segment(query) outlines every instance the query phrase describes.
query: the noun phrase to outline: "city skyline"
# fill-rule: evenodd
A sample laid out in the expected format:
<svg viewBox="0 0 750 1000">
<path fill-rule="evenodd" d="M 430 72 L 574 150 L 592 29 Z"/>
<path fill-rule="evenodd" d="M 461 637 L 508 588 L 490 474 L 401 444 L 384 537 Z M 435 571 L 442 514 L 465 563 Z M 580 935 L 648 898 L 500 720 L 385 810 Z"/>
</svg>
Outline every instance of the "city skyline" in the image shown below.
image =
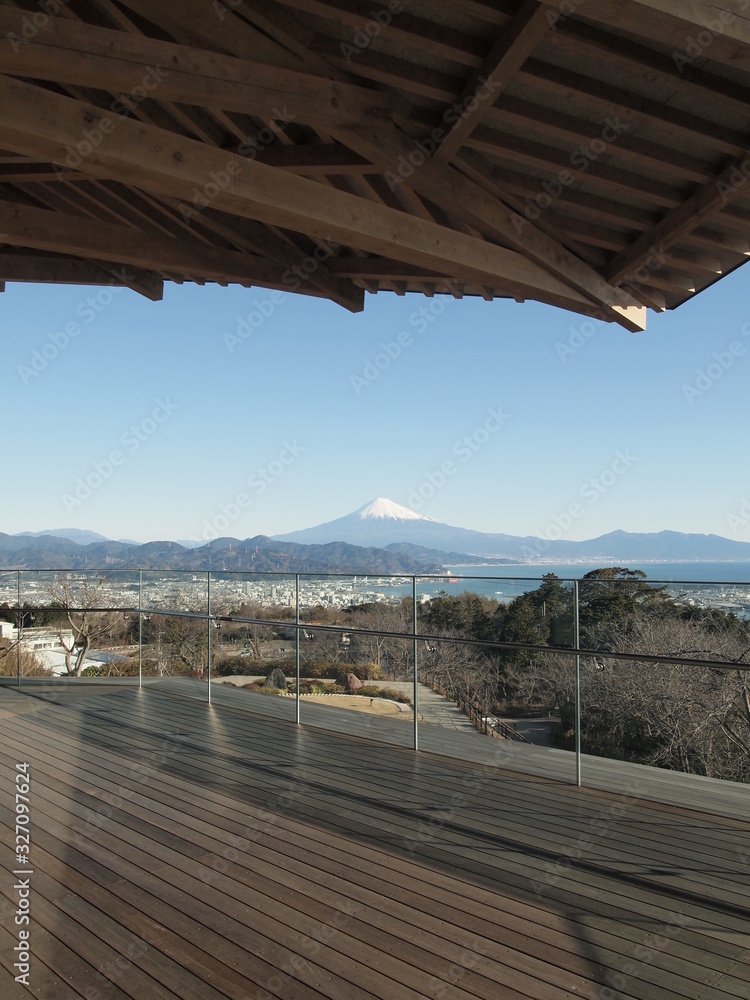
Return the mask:
<svg viewBox="0 0 750 1000">
<path fill-rule="evenodd" d="M 66 527 L 87 528 L 116 539 L 208 538 L 214 524 L 229 519 L 223 534 L 245 537 L 280 534 L 338 518 L 380 495 L 446 523 L 488 532 L 587 539 L 615 530 L 701 532 L 750 541 L 750 485 L 741 452 L 750 333 L 742 271 L 737 271 L 673 313 L 650 316 L 648 331 L 639 335 L 535 303 L 368 295 L 364 314 L 352 316 L 330 303 L 270 290 L 166 285 L 164 302 L 151 304 L 127 289 L 8 284 L 0 323 L 6 336 L 5 426 L 21 428 L 6 458 L 19 469 L 15 486 L 6 490 L 2 530 L 11 533 Z"/>
</svg>

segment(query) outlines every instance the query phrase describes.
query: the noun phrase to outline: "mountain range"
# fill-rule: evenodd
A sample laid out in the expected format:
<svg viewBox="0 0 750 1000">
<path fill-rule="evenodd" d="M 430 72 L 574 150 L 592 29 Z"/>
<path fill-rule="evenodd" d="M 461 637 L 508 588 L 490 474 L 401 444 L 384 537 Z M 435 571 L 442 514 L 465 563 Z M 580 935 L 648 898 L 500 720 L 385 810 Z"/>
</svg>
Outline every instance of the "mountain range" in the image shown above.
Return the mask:
<svg viewBox="0 0 750 1000">
<path fill-rule="evenodd" d="M 488 533 L 452 526 L 420 514 L 385 498 L 377 498 L 348 515 L 313 527 L 275 536 L 277 540 L 311 544 L 323 544 L 335 539 L 362 546 L 386 547 L 396 543 L 408 543 L 443 552 L 464 553 L 490 561 L 508 561 L 524 563 L 579 560 L 588 561 L 600 559 L 605 562 L 650 561 L 750 561 L 750 543 L 731 540 L 714 534 L 681 533 L 667 530 L 656 533 L 633 533 L 617 530 L 589 540 L 581 541 Z"/>
<path fill-rule="evenodd" d="M 482 532 L 449 525 L 380 497 L 347 515 L 312 527 L 272 537 L 260 535 L 244 540 L 227 537 L 204 543 L 191 540 L 149 542 L 141 544 L 126 540 L 113 541 L 97 533 L 79 529 L 55 529 L 11 535 L 0 533 L 0 568 L 11 569 L 158 569 L 263 572 L 411 574 L 431 575 L 445 572 L 445 566 L 488 563 L 526 564 L 576 561 L 623 565 L 653 561 L 750 561 L 750 544 L 711 534 L 689 534 L 665 530 L 657 533 L 632 533 L 618 530 L 583 542 Z"/>
<path fill-rule="evenodd" d="M 108 540 L 80 544 L 70 539 L 47 533 L 11 535 L 0 533 L 0 569 L 60 570 L 65 569 L 124 569 L 250 572 L 333 573 L 398 575 L 405 574 L 434 575 L 443 573 L 444 554 L 430 552 L 415 545 L 403 551 L 355 546 L 342 542 L 310 545 L 280 542 L 261 535 L 249 539 L 221 538 L 191 548 L 173 541 L 158 541 L 142 544 Z"/>
</svg>

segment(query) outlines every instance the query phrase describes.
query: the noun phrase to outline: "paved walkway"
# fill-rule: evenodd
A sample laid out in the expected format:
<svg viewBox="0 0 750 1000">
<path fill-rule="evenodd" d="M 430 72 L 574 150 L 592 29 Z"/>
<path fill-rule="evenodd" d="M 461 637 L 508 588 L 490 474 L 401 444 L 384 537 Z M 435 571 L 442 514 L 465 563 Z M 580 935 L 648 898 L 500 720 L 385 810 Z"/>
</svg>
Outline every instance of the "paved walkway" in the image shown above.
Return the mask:
<svg viewBox="0 0 750 1000">
<path fill-rule="evenodd" d="M 420 723 L 432 724 L 455 730 L 475 732 L 474 727 L 464 713 L 452 702 L 425 685 L 420 683 L 418 687 L 418 708 L 420 716 Z M 395 689 L 411 698 L 413 694 L 413 681 L 379 681 L 374 683 L 381 687 L 386 687 Z M 243 685 L 255 680 L 260 682 L 264 679 L 246 676 L 235 676 L 217 679 L 217 681 Z"/>
<path fill-rule="evenodd" d="M 420 722 L 437 725 L 450 729 L 475 732 L 474 727 L 464 713 L 452 702 L 420 682 L 418 688 L 418 709 L 420 716 Z M 384 686 L 394 688 L 412 697 L 413 693 L 413 683 L 409 681 L 386 681 L 380 683 Z"/>
</svg>

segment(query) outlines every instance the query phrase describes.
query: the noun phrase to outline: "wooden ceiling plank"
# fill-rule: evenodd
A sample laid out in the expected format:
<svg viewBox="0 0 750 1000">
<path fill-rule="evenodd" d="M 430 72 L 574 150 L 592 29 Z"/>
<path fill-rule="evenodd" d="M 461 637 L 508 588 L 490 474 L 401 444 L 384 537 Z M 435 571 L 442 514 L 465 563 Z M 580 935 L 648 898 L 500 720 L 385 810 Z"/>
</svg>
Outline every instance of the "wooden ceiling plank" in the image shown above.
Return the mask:
<svg viewBox="0 0 750 1000">
<path fill-rule="evenodd" d="M 674 51 L 690 64 L 694 61 L 709 58 L 750 72 L 750 21 L 742 14 L 747 10 L 734 0 L 720 5 L 706 0 L 597 0 L 586 7 L 582 14 L 588 20 L 669 45 L 674 45 L 675 34 L 684 44 L 684 49 Z M 558 0 L 542 0 L 551 12 L 565 15 Z"/>
<path fill-rule="evenodd" d="M 185 44 L 255 60 L 270 65 L 293 69 L 298 65 L 298 60 L 271 39 L 257 31 L 232 12 L 235 3 L 224 2 L 220 9 L 215 6 L 213 0 L 180 0 L 179 4 L 170 0 L 121 0 L 123 5 L 169 33 L 171 37 Z"/>
<path fill-rule="evenodd" d="M 571 219 L 599 226 L 611 224 L 621 229 L 642 232 L 650 231 L 660 220 L 656 213 L 634 205 L 621 203 L 610 198 L 573 188 L 566 188 L 548 211 L 561 231 L 565 231 Z M 710 229 L 700 227 L 689 234 L 687 240 L 715 252 L 719 250 L 746 255 L 750 247 L 749 239 L 739 237 L 724 227 L 724 221 L 719 213 L 711 218 Z M 513 193 L 516 197 L 524 199 L 538 194 L 538 187 L 525 173 L 492 164 L 491 170 L 497 184 L 504 190 Z M 462 151 L 462 162 L 466 161 L 466 151 Z"/>
<path fill-rule="evenodd" d="M 505 250 L 342 193 L 330 191 L 315 182 L 236 157 L 149 126 L 119 118 L 117 126 L 82 162 L 79 168 L 96 177 L 120 180 L 162 195 L 190 198 L 197 186 L 205 187 L 208 178 L 222 170 L 226 176 L 226 188 L 214 181 L 211 204 L 217 209 L 308 234 L 312 237 L 379 252 L 416 264 L 445 266 L 445 262 L 477 283 L 518 287 L 524 295 L 570 308 L 604 315 L 628 328 L 642 328 L 646 320 L 639 310 L 615 307 L 605 312 L 572 287 L 516 252 Z M 83 128 L 96 129 L 101 123 L 102 111 L 5 76 L 0 79 L 0 141 L 21 152 L 38 155 L 42 149 L 51 161 L 59 161 Z"/>
<path fill-rule="evenodd" d="M 288 147 L 274 146 L 267 146 L 256 156 L 259 162 L 304 176 L 320 176 L 328 174 L 364 174 L 380 172 L 380 168 L 364 158 L 354 153 L 348 148 L 337 143 L 325 143 L 317 145 L 292 146 Z"/>
<path fill-rule="evenodd" d="M 433 156 L 435 160 L 449 161 L 458 151 L 482 119 L 483 101 L 490 101 L 487 107 L 492 105 L 512 81 L 518 71 L 550 29 L 550 21 L 547 16 L 548 11 L 535 0 L 524 0 L 516 16 L 498 38 L 478 71 L 471 76 L 455 104 L 443 117 L 452 123 Z M 452 112 L 453 118 L 445 117 Z"/>
<path fill-rule="evenodd" d="M 706 66 L 695 68 L 690 64 L 676 63 L 674 54 L 655 50 L 583 22 L 566 21 L 548 36 L 548 42 L 557 51 L 573 62 L 577 61 L 585 66 L 588 60 L 593 66 L 605 59 L 609 65 L 621 66 L 627 74 L 635 72 L 671 90 L 682 99 L 700 103 L 720 101 L 724 104 L 731 103 L 740 113 L 747 110 L 747 93 L 744 87 L 727 78 L 708 72 Z"/>
<path fill-rule="evenodd" d="M 534 141 L 520 139 L 515 136 L 504 136 L 502 145 L 498 145 L 493 137 L 492 144 L 486 143 L 478 131 L 467 141 L 466 148 L 491 156 L 495 160 L 518 164 L 540 175 L 534 178 L 537 185 L 536 195 L 544 198 L 547 192 L 542 181 L 565 188 L 583 184 L 590 190 L 596 189 L 637 201 L 659 208 L 674 208 L 682 202 L 683 192 L 680 188 L 604 162 L 588 162 L 585 170 L 577 168 L 571 161 L 571 155 Z M 560 180 L 561 175 L 567 181 L 563 184 Z"/>
<path fill-rule="evenodd" d="M 529 207 L 521 197 L 517 197 L 509 192 L 496 177 L 494 168 L 486 160 L 469 149 L 464 149 L 454 165 L 483 188 L 493 197 L 502 200 L 523 219 Z M 565 247 L 583 259 L 577 243 L 572 246 L 564 230 L 554 224 L 554 219 L 540 212 L 538 219 L 534 220 L 534 225 L 558 244 Z"/>
<path fill-rule="evenodd" d="M 284 0 L 284 7 L 303 12 L 352 29 L 351 40 L 341 42 L 341 49 L 353 60 L 371 39 L 362 29 L 378 15 L 377 22 L 381 32 L 396 43 L 408 45 L 420 52 L 472 67 L 480 66 L 485 46 L 474 37 L 409 13 L 402 5 L 383 3 L 379 9 L 370 0 Z M 252 0 L 252 7 L 271 16 L 271 6 L 264 0 Z M 240 9 L 244 10 L 249 5 L 245 2 Z"/>
<path fill-rule="evenodd" d="M 502 149 L 503 132 L 520 133 L 538 141 L 557 139 L 572 151 L 568 154 L 568 166 L 575 157 L 584 162 L 591 162 L 585 151 L 593 152 L 601 141 L 604 129 L 601 124 L 578 118 L 506 94 L 500 106 L 492 108 L 485 118 L 485 123 L 473 132 L 468 145 L 480 139 L 488 149 L 495 143 Z M 673 183 L 705 183 L 714 173 L 711 161 L 687 154 L 675 157 L 674 149 L 645 140 L 623 129 L 613 142 L 609 142 L 604 156 L 609 163 L 623 162 L 646 177 L 655 177 Z"/>
<path fill-rule="evenodd" d="M 602 80 L 548 64 L 534 58 L 529 58 L 518 74 L 540 92 L 545 92 L 558 99 L 568 92 L 577 100 L 583 99 L 605 115 L 621 116 L 625 121 L 633 123 L 648 122 L 667 132 L 691 139 L 694 144 L 698 142 L 713 150 L 734 155 L 748 141 L 742 133 L 696 115 L 625 90 Z"/>
<path fill-rule="evenodd" d="M 750 171 L 750 151 L 746 151 L 731 164 L 711 183 L 705 186 L 671 212 L 652 229 L 645 233 L 626 250 L 609 263 L 604 272 L 609 281 L 618 284 L 629 275 L 645 267 L 654 254 L 663 254 L 671 245 L 696 228 L 713 214 L 724 208 L 734 199 L 745 193 Z"/>
<path fill-rule="evenodd" d="M 63 179 L 74 181 L 86 177 L 73 172 L 64 175 L 63 172 L 48 164 L 40 164 L 23 162 L 13 165 L 0 164 L 0 184 L 5 183 L 21 184 L 34 182 L 41 183 L 56 183 Z"/>
</svg>

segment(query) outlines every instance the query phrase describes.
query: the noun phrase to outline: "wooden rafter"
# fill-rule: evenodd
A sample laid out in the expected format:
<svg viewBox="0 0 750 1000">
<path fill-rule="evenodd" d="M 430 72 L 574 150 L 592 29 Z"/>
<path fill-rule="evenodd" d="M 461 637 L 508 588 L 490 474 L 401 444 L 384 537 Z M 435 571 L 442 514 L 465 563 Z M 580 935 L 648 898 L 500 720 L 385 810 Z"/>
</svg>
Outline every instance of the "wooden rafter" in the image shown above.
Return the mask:
<svg viewBox="0 0 750 1000">
<path fill-rule="evenodd" d="M 645 267 L 650 259 L 657 257 L 715 213 L 728 205 L 734 200 L 748 193 L 750 176 L 750 151 L 747 151 L 730 164 L 715 181 L 705 186 L 668 215 L 656 226 L 646 233 L 608 264 L 604 272 L 612 283 L 618 284 Z"/>
<path fill-rule="evenodd" d="M 360 129 L 337 133 L 340 139 L 362 154 L 378 160 L 397 184 L 402 177 L 407 184 L 440 204 L 445 203 L 461 214 L 469 214 L 473 223 L 492 232 L 559 277 L 567 281 L 627 328 L 633 330 L 644 329 L 645 314 L 629 295 L 623 296 L 595 271 L 505 204 L 488 194 L 475 183 L 447 166 L 432 161 L 420 152 L 420 147 L 392 126 L 378 131 Z"/>
<path fill-rule="evenodd" d="M 226 188 L 211 193 L 212 207 L 373 252 L 385 252 L 399 259 L 422 266 L 446 267 L 469 280 L 490 284 L 504 291 L 517 283 L 524 295 L 598 314 L 602 312 L 576 290 L 517 253 L 408 216 L 387 207 L 362 202 L 357 197 L 329 190 L 310 181 L 157 129 L 121 118 L 112 132 L 77 167 L 94 177 L 121 180 L 161 195 L 175 195 L 190 200 L 206 186 L 206 179 L 222 171 L 227 179 Z M 8 78 L 0 78 L 0 141 L 23 152 L 63 161 L 71 145 L 87 129 L 97 129 L 107 116 L 98 109 Z"/>
<path fill-rule="evenodd" d="M 640 330 L 646 309 L 672 308 L 744 262 L 750 249 L 750 209 L 747 107 L 750 102 L 750 22 L 741 0 L 590 0 L 583 4 L 544 0 L 422 0 L 381 10 L 363 0 L 76 0 L 29 22 L 31 0 L 0 0 L 0 172 L 0 208 L 9 222 L 13 275 L 84 276 L 103 282 L 126 263 L 134 289 L 158 298 L 164 280 L 257 283 L 322 295 L 354 311 L 363 308 L 364 290 L 533 298 Z M 493 85 L 481 102 L 477 93 L 485 80 Z M 617 136 L 603 131 L 615 121 Z"/>
<path fill-rule="evenodd" d="M 226 111 L 246 111 L 249 107 L 272 118 L 315 123 L 327 128 L 362 122 L 362 118 L 387 111 L 389 103 L 383 96 L 365 88 L 338 83 L 294 70 L 282 69 L 162 41 L 128 36 L 122 32 L 48 18 L 38 32 L 24 45 L 14 45 L 12 38 L 22 30 L 23 12 L 0 6 L 0 65 L 6 73 L 129 94 L 135 102 L 151 97 L 195 105 L 215 105 Z M 122 113 L 122 100 L 113 102 L 113 114 Z"/>
<path fill-rule="evenodd" d="M 157 236 L 152 233 L 144 234 L 129 227 L 100 223 L 93 227 L 87 219 L 58 212 L 0 202 L 0 230 L 6 243 L 12 246 L 71 255 L 94 255 L 105 261 L 126 266 L 122 280 L 127 283 L 128 267 L 144 267 L 159 272 L 169 272 L 219 281 L 226 279 L 241 282 L 246 281 L 269 287 L 278 287 L 284 282 L 281 268 L 249 255 Z"/>
<path fill-rule="evenodd" d="M 526 60 L 536 48 L 541 40 L 550 31 L 550 22 L 547 16 L 548 11 L 535 0 L 524 0 L 516 16 L 507 29 L 498 38 L 478 71 L 472 75 L 450 113 L 452 123 L 433 155 L 434 159 L 448 161 L 455 155 L 481 121 L 483 108 L 494 104 Z"/>
<path fill-rule="evenodd" d="M 666 39 L 676 40 L 683 44 L 673 50 L 682 54 L 689 60 L 700 59 L 704 56 L 726 62 L 750 72 L 750 22 L 747 17 L 748 12 L 741 0 L 730 0 L 719 4 L 705 0 L 595 0 L 586 12 L 587 19 L 662 42 Z M 564 15 L 558 0 L 541 0 L 552 12 Z M 698 41 L 696 36 L 702 32 L 708 32 L 703 41 Z M 675 36 L 675 25 L 681 34 Z"/>
</svg>

